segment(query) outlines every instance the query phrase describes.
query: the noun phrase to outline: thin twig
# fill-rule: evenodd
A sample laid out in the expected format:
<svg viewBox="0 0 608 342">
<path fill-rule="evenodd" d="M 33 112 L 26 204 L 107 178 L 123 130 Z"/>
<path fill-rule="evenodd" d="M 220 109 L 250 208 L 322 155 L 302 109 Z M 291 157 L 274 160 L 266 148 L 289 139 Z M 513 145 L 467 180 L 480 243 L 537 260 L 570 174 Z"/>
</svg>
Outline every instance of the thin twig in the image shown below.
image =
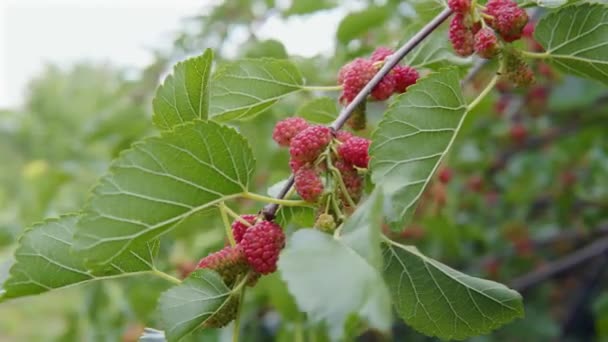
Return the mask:
<svg viewBox="0 0 608 342">
<path fill-rule="evenodd" d="M 593 240 L 605 237 L 608 237 L 608 225 L 604 225 L 587 231 L 581 231 L 570 229 L 563 229 L 559 232 L 551 236 L 540 239 L 533 239 L 531 242 L 532 249 L 535 250 L 547 248 L 560 243 L 566 243 L 570 246 L 580 246 L 588 243 Z M 516 254 L 516 250 L 512 247 L 510 247 L 497 254 L 496 253 L 484 256 L 475 263 L 477 265 L 483 265 L 495 260 L 504 260 L 509 258 Z"/>
<path fill-rule="evenodd" d="M 606 267 L 608 264 L 608 254 L 604 253 L 602 257 L 592 264 L 589 268 L 582 276 L 579 287 L 575 293 L 570 295 L 570 301 L 567 312 L 564 319 L 562 320 L 561 335 L 561 341 L 567 341 L 567 338 L 575 329 L 580 328 L 580 324 L 581 314 L 586 311 L 585 308 L 590 304 L 591 300 L 598 289 L 604 274 L 606 274 Z M 591 338 L 591 336 L 587 336 L 587 338 Z M 592 333 L 587 330 L 587 333 Z"/>
<path fill-rule="evenodd" d="M 337 118 L 329 127 L 335 131 L 339 130 L 346 122 L 358 106 L 365 101 L 373 89 L 382 79 L 386 75 L 410 52 L 426 38 L 442 23 L 453 13 L 449 8 L 446 8 L 428 23 L 407 42 L 386 60 L 383 66 L 349 104 L 342 110 Z M 264 207 L 263 212 L 264 217 L 268 220 L 273 220 L 280 205 L 271 203 Z M 293 185 L 294 178 L 292 174 L 276 198 L 281 199 L 286 195 Z"/>
<path fill-rule="evenodd" d="M 580 249 L 554 262 L 548 264 L 537 270 L 515 279 L 511 283 L 511 287 L 522 292 L 546 280 L 582 264 L 607 252 L 608 252 L 608 237 L 604 237 L 583 248 Z"/>
</svg>

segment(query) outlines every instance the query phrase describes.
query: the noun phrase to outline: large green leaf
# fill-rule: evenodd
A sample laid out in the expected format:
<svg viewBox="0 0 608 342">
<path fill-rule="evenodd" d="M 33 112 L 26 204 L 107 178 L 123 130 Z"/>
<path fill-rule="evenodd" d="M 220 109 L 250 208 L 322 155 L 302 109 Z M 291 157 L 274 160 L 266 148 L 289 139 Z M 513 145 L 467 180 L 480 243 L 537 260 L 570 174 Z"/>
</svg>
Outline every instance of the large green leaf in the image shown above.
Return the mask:
<svg viewBox="0 0 608 342">
<path fill-rule="evenodd" d="M 535 31 L 535 38 L 545 49 L 550 56 L 550 62 L 565 71 L 578 76 L 594 79 L 608 85 L 608 6 L 600 4 L 583 4 L 566 7 L 551 13 L 539 21 Z"/>
<path fill-rule="evenodd" d="M 291 61 L 263 58 L 261 59 L 247 59 L 225 64 L 215 73 L 211 81 L 211 95 L 210 118 L 219 121 L 239 120 L 251 118 L 263 112 L 283 97 L 301 89 L 303 82 L 301 73 Z"/>
<path fill-rule="evenodd" d="M 382 266 L 382 259 L 380 247 L 380 237 L 381 227 L 383 219 L 382 214 L 382 196 L 380 191 L 376 190 L 370 196 L 362 205 L 360 205 L 350 218 L 346 221 L 342 230 L 340 240 L 356 252 L 375 268 L 380 269 Z"/>
<path fill-rule="evenodd" d="M 382 25 L 390 15 L 389 7 L 383 6 L 385 7 L 370 7 L 361 11 L 351 13 L 348 15 L 341 21 L 337 30 L 337 38 L 339 42 L 345 44 L 367 32 L 372 28 Z"/>
<path fill-rule="evenodd" d="M 374 196 L 359 208 L 344 228 L 343 239 L 337 240 L 327 234 L 311 229 L 302 229 L 293 234 L 279 260 L 279 270 L 290 292 L 294 297 L 300 309 L 308 314 L 313 321 L 324 321 L 328 324 L 331 336 L 337 339 L 343 334 L 345 322 L 352 315 L 358 315 L 368 321 L 370 325 L 381 330 L 388 330 L 391 320 L 390 303 L 388 291 L 376 266 L 381 263 L 381 252 L 379 248 L 380 214 L 381 201 L 379 196 Z"/>
<path fill-rule="evenodd" d="M 153 103 L 153 108 L 154 112 L 153 119 L 154 124 L 161 129 L 170 129 L 179 124 L 197 119 L 206 119 L 208 114 L 209 98 L 208 80 L 211 73 L 211 69 L 213 58 L 213 53 L 211 49 L 207 49 L 201 56 L 195 57 L 179 63 L 174 67 L 173 75 L 169 75 L 157 90 Z"/>
<path fill-rule="evenodd" d="M 13 298 L 41 293 L 56 289 L 110 276 L 126 275 L 130 273 L 148 271 L 154 269 L 153 260 L 158 248 L 158 241 L 145 243 L 143 248 L 132 248 L 118 258 L 105 269 L 97 272 L 91 272 L 85 266 L 83 260 L 72 252 L 73 236 L 78 216 L 74 215 L 69 215 L 56 219 L 49 219 L 33 226 L 24 233 L 15 252 L 15 261 L 10 270 L 10 276 L 3 286 L 3 299 Z"/>
<path fill-rule="evenodd" d="M 77 228 L 75 246 L 88 261 L 87 265 L 94 267 L 107 264 L 133 245 L 148 241 L 166 232 L 193 214 L 212 209 L 220 202 L 235 197 L 247 190 L 255 167 L 255 161 L 247 141 L 233 129 L 213 122 L 194 121 L 177 127 L 172 131 L 165 132 L 162 136 L 150 138 L 136 144 L 113 162 L 108 173 L 95 188 Z"/>
<path fill-rule="evenodd" d="M 394 229 L 401 229 L 403 225 L 412 215 L 417 202 L 440 162 L 447 152 L 462 124 L 466 107 L 460 89 L 458 73 L 456 69 L 445 69 L 420 80 L 405 93 L 399 96 L 386 113 L 373 135 L 370 150 L 371 159 L 372 181 L 384 190 L 386 197 L 384 206 L 386 217 Z"/>
<path fill-rule="evenodd" d="M 173 287 L 162 294 L 159 300 L 158 311 L 163 322 L 165 330 L 165 334 L 169 341 L 177 341 L 201 327 L 210 319 L 222 309 L 226 309 L 230 305 L 234 305 L 234 298 L 232 295 L 231 289 L 226 286 L 222 279 L 216 272 L 206 269 L 199 269 L 188 276 L 182 284 Z"/>
<path fill-rule="evenodd" d="M 324 124 L 328 124 L 335 120 L 338 114 L 338 110 L 336 104 L 336 100 L 328 97 L 319 97 L 306 103 L 297 109 L 296 116 L 300 116 L 310 122 L 315 123 Z"/>
<path fill-rule="evenodd" d="M 390 290 L 395 307 L 399 315 L 408 324 L 417 330 L 429 336 L 436 336 L 442 339 L 463 339 L 477 335 L 485 334 L 511 321 L 524 315 L 522 299 L 518 293 L 498 283 L 466 275 L 423 255 L 414 246 L 403 246 L 392 243 L 383 247 L 385 261 L 384 278 Z"/>
</svg>

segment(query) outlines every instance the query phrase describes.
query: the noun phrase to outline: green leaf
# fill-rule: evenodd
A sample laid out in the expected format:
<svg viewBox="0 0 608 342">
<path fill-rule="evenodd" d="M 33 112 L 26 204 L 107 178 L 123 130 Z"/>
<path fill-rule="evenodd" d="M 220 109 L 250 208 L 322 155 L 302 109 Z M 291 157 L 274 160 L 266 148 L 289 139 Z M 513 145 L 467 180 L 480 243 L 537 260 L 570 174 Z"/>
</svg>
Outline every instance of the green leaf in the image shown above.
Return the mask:
<svg viewBox="0 0 608 342">
<path fill-rule="evenodd" d="M 285 227 L 290 224 L 294 224 L 299 227 L 310 227 L 314 225 L 315 219 L 316 210 L 311 207 L 286 207 L 284 206 L 279 208 L 275 220 L 280 226 Z"/>
<path fill-rule="evenodd" d="M 109 276 L 127 275 L 129 273 L 146 271 L 154 268 L 153 261 L 158 249 L 157 241 L 146 244 L 144 248 L 131 249 L 118 258 L 105 269 L 99 272 L 91 272 L 85 266 L 83 260 L 72 252 L 73 236 L 78 217 L 74 214 L 55 219 L 49 219 L 33 226 L 24 233 L 15 252 L 15 261 L 10 270 L 10 276 L 3 285 L 4 293 L 2 299 L 13 298 L 37 294 Z"/>
<path fill-rule="evenodd" d="M 545 49 L 550 58 L 549 61 L 566 72 L 579 76 L 597 80 L 608 85 L 608 35 L 608 6 L 599 4 L 580 4 L 582 5 L 569 6 L 552 13 L 541 19 L 535 28 L 535 38 Z"/>
<path fill-rule="evenodd" d="M 405 222 L 412 217 L 417 202 L 439 164 L 448 151 L 463 122 L 466 106 L 460 89 L 458 71 L 454 69 L 445 69 L 420 80 L 397 99 L 389 108 L 373 135 L 370 150 L 371 159 L 372 181 L 385 191 L 385 215 L 393 229 L 402 229 Z"/>
<path fill-rule="evenodd" d="M 399 315 L 409 325 L 428 336 L 436 336 L 442 339 L 462 339 L 487 333 L 513 320 L 525 316 L 521 296 L 516 292 L 499 283 L 472 277 L 462 273 L 423 255 L 414 246 L 403 246 L 392 243 L 384 247 L 385 264 L 384 277 L 392 296 L 395 307 Z"/>
<path fill-rule="evenodd" d="M 165 132 L 159 137 L 150 138 L 137 143 L 113 162 L 108 173 L 95 188 L 92 196 L 77 227 L 75 248 L 87 259 L 87 266 L 96 268 L 112 262 L 115 258 L 133 245 L 149 241 L 171 229 L 194 214 L 213 209 L 218 203 L 237 196 L 247 190 L 255 167 L 255 161 L 247 141 L 233 129 L 213 122 L 194 121 L 177 127 L 172 131 Z"/>
<path fill-rule="evenodd" d="M 170 129 L 179 124 L 197 119 L 206 119 L 208 114 L 209 98 L 208 80 L 210 75 L 213 58 L 213 50 L 207 49 L 201 56 L 195 57 L 179 63 L 174 67 L 173 75 L 169 75 L 157 90 L 153 103 L 153 123 L 162 130 Z"/>
<path fill-rule="evenodd" d="M 177 341 L 186 336 L 205 324 L 205 323 L 222 309 L 233 304 L 231 289 L 226 286 L 221 278 L 216 272 L 206 269 L 201 269 L 194 272 L 179 285 L 173 287 L 162 294 L 159 300 L 158 311 L 164 324 L 165 334 L 169 341 Z"/>
<path fill-rule="evenodd" d="M 283 97 L 301 89 L 303 82 L 301 73 L 291 61 L 263 58 L 261 59 L 247 59 L 223 65 L 213 76 L 211 86 L 211 95 L 210 118 L 218 121 L 241 120 L 251 118 L 263 112 Z"/>
<path fill-rule="evenodd" d="M 251 58 L 258 58 L 267 57 L 281 59 L 285 59 L 289 57 L 284 46 L 281 42 L 276 40 L 271 39 L 269 40 L 259 41 L 255 41 L 250 44 L 246 48 L 246 57 Z"/>
<path fill-rule="evenodd" d="M 567 4 L 569 0 L 533 0 L 537 5 L 541 7 L 554 8 L 560 7 Z"/>
<path fill-rule="evenodd" d="M 296 112 L 296 116 L 302 117 L 308 121 L 313 123 L 324 124 L 328 124 L 334 121 L 338 115 L 338 111 L 335 100 L 328 97 L 319 97 L 302 105 Z"/>
<path fill-rule="evenodd" d="M 307 14 L 335 7 L 336 5 L 335 1 L 331 0 L 293 0 L 290 7 L 285 13 L 286 16 Z"/>
<path fill-rule="evenodd" d="M 380 247 L 380 232 L 383 219 L 382 214 L 382 197 L 380 191 L 374 191 L 363 204 L 359 206 L 353 214 L 345 223 L 342 232 L 340 240 L 355 251 L 371 265 L 377 269 L 382 268 L 382 259 Z"/>
<path fill-rule="evenodd" d="M 312 322 L 326 321 L 333 339 L 339 339 L 344 330 L 344 324 L 350 315 L 357 314 L 368 321 L 370 325 L 381 330 L 387 330 L 390 326 L 391 318 L 389 294 L 379 272 L 367 260 L 346 244 L 354 241 L 350 239 L 344 243 L 327 234 L 311 229 L 302 229 L 293 234 L 279 259 L 279 269 L 282 277 L 301 310 L 307 313 Z M 369 228 L 361 227 L 364 231 Z M 356 234 L 351 231 L 352 237 Z"/>
<path fill-rule="evenodd" d="M 387 7 L 370 7 L 362 11 L 352 13 L 346 16 L 340 23 L 337 32 L 337 38 L 339 42 L 345 44 L 369 31 L 372 28 L 382 25 L 388 17 L 390 13 Z"/>
</svg>

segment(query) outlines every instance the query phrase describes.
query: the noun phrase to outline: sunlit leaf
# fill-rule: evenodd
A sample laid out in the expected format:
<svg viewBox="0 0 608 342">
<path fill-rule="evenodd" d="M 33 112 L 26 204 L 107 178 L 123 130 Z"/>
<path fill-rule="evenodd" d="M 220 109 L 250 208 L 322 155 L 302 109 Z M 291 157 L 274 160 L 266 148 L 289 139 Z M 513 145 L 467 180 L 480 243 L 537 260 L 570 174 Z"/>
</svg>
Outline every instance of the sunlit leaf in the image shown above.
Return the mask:
<svg viewBox="0 0 608 342">
<path fill-rule="evenodd" d="M 389 293 L 376 266 L 382 262 L 379 246 L 380 214 L 381 201 L 379 196 L 375 196 L 356 211 L 347 227 L 343 239 L 338 240 L 329 235 L 313 229 L 302 229 L 293 234 L 279 259 L 279 270 L 299 308 L 307 314 L 314 321 L 323 321 L 328 324 L 331 335 L 337 339 L 343 334 L 345 322 L 352 315 L 357 315 L 368 321 L 370 325 L 381 330 L 387 330 L 391 321 Z"/>
<path fill-rule="evenodd" d="M 108 173 L 95 188 L 92 196 L 78 224 L 75 247 L 88 262 L 88 266 L 97 268 L 112 262 L 115 258 L 133 245 L 149 241 L 166 232 L 193 214 L 212 209 L 220 202 L 235 197 L 247 190 L 254 170 L 255 161 L 247 141 L 233 129 L 211 122 L 196 121 L 176 127 L 159 137 L 150 138 L 137 143 L 113 162 Z"/>
<path fill-rule="evenodd" d="M 292 62 L 285 60 L 279 60 L 267 58 L 260 59 L 247 59 L 225 64 L 213 76 L 211 82 L 211 93 L 210 118 L 219 121 L 239 120 L 251 118 L 261 113 L 277 102 L 281 98 L 289 94 L 300 90 L 303 82 L 300 72 Z"/>
<path fill-rule="evenodd" d="M 319 97 L 306 103 L 297 109 L 296 116 L 302 117 L 308 121 L 314 123 L 324 124 L 328 124 L 335 120 L 338 114 L 338 110 L 336 104 L 336 100 L 328 97 Z"/>
<path fill-rule="evenodd" d="M 323 10 L 332 8 L 336 6 L 336 2 L 333 0 L 293 0 L 290 6 L 285 13 L 286 16 L 295 15 L 299 15 L 308 14 Z"/>
<path fill-rule="evenodd" d="M 211 73 L 211 69 L 213 58 L 213 53 L 211 49 L 208 49 L 200 56 L 192 58 L 179 63 L 174 67 L 172 75 L 167 76 L 164 82 L 157 90 L 153 103 L 153 108 L 154 112 L 153 119 L 154 124 L 161 129 L 169 129 L 179 124 L 198 119 L 206 119 L 208 114 L 209 98 L 208 80 Z"/>
<path fill-rule="evenodd" d="M 1 298 L 5 299 L 37 294 L 109 276 L 114 277 L 131 273 L 152 270 L 154 267 L 153 263 L 158 247 L 157 241 L 145 243 L 143 248 L 138 247 L 127 250 L 104 269 L 96 272 L 89 271 L 85 266 L 83 260 L 72 251 L 74 230 L 79 216 L 69 215 L 56 219 L 49 219 L 30 228 L 23 234 L 14 255 L 16 261 L 10 269 L 10 275 L 3 286 L 4 294 Z"/>
<path fill-rule="evenodd" d="M 372 28 L 382 25 L 386 20 L 390 13 L 388 7 L 371 7 L 358 12 L 354 12 L 346 16 L 340 23 L 337 32 L 338 41 L 345 44 L 367 32 Z"/>
<path fill-rule="evenodd" d="M 487 333 L 513 320 L 524 316 L 522 297 L 516 292 L 499 283 L 469 276 L 453 269 L 421 254 L 415 247 L 389 244 L 384 247 L 384 258 L 385 262 L 384 277 L 389 288 L 396 309 L 399 315 L 409 325 L 428 336 L 436 336 L 442 339 L 462 339 Z"/>
<path fill-rule="evenodd" d="M 158 311 L 164 326 L 166 338 L 170 341 L 177 341 L 195 330 L 204 326 L 206 322 L 223 309 L 225 309 L 232 305 L 235 298 L 231 293 L 231 289 L 226 286 L 221 278 L 216 272 L 206 269 L 202 269 L 194 272 L 179 285 L 173 287 L 162 294 L 159 300 Z"/>
<path fill-rule="evenodd" d="M 550 56 L 550 62 L 566 72 L 582 77 L 594 79 L 608 85 L 608 35 L 608 6 L 600 4 L 582 4 L 566 7 L 551 13 L 540 20 L 535 29 L 535 38 L 545 49 Z"/>
<path fill-rule="evenodd" d="M 378 128 L 373 135 L 370 150 L 371 159 L 372 181 L 383 189 L 387 197 L 384 206 L 387 219 L 395 229 L 401 229 L 406 221 L 411 218 L 419 198 L 432 177 L 440 162 L 447 152 L 462 124 L 466 107 L 460 88 L 458 73 L 455 69 L 446 69 L 419 80 L 417 84 L 409 87 L 407 92 L 399 96 L 386 113 Z"/>
</svg>

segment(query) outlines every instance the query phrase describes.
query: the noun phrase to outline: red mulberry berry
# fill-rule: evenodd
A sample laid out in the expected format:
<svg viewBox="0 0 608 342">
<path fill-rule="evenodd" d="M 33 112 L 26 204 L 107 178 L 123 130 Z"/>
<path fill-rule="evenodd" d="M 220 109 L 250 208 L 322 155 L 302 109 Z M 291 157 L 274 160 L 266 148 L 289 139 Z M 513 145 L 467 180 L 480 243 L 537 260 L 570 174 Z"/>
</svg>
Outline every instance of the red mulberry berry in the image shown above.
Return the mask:
<svg viewBox="0 0 608 342">
<path fill-rule="evenodd" d="M 408 66 L 397 66 L 393 69 L 393 73 L 395 80 L 395 92 L 400 93 L 404 93 L 409 86 L 415 84 L 419 77 L 419 73 L 415 68 Z"/>
<path fill-rule="evenodd" d="M 383 101 L 388 99 L 395 91 L 396 81 L 393 74 L 389 73 L 381 79 L 381 80 L 373 89 L 371 93 L 372 98 L 378 101 Z"/>
<path fill-rule="evenodd" d="M 510 81 L 516 85 L 522 87 L 528 86 L 534 82 L 534 73 L 522 58 L 516 51 L 509 51 L 505 57 L 505 68 L 506 70 L 505 77 Z"/>
<path fill-rule="evenodd" d="M 465 13 L 469 11 L 471 7 L 471 5 L 470 0 L 448 0 L 448 4 L 449 8 L 453 11 L 457 13 Z"/>
<path fill-rule="evenodd" d="M 475 40 L 474 45 L 475 52 L 482 58 L 490 59 L 498 54 L 500 48 L 497 37 L 492 29 L 486 27 L 477 32 L 474 37 Z"/>
<path fill-rule="evenodd" d="M 549 88 L 545 86 L 532 86 L 529 90 L 525 97 L 525 102 L 529 112 L 534 116 L 542 115 L 545 111 L 547 104 L 549 98 L 550 92 Z"/>
<path fill-rule="evenodd" d="M 241 215 L 242 219 L 249 223 L 249 225 L 247 225 L 241 221 L 237 220 L 233 221 L 232 226 L 232 232 L 235 240 L 238 244 L 241 241 L 244 234 L 247 229 L 248 228 L 255 223 L 257 219 L 257 215 L 253 215 L 249 214 L 247 215 Z"/>
<path fill-rule="evenodd" d="M 369 163 L 369 149 L 370 141 L 367 139 L 359 137 L 352 137 L 352 138 L 341 144 L 338 149 L 338 153 L 346 162 L 358 167 L 367 168 Z"/>
<path fill-rule="evenodd" d="M 384 61 L 385 59 L 394 53 L 394 51 L 393 50 L 386 47 L 379 47 L 372 53 L 371 57 L 371 61 L 374 62 Z"/>
<path fill-rule="evenodd" d="M 350 164 L 342 160 L 338 160 L 335 164 L 335 166 L 339 171 L 348 193 L 351 199 L 356 202 L 360 199 L 362 193 L 363 187 L 363 179 L 358 173 L 356 169 Z M 343 194 L 341 197 L 343 202 L 347 204 Z"/>
<path fill-rule="evenodd" d="M 521 64 L 515 68 L 508 71 L 506 75 L 508 79 L 516 85 L 520 87 L 525 87 L 533 84 L 535 79 L 533 71 L 525 64 Z"/>
<path fill-rule="evenodd" d="M 312 167 L 302 167 L 295 173 L 295 177 L 294 182 L 295 188 L 298 193 L 305 201 L 313 203 L 317 201 L 323 192 L 324 188 L 323 183 L 319 176 L 319 173 Z"/>
<path fill-rule="evenodd" d="M 239 296 L 230 296 L 225 303 L 220 306 L 211 316 L 204 321 L 203 326 L 206 328 L 221 328 L 225 326 L 235 319 L 237 315 L 239 304 Z"/>
<path fill-rule="evenodd" d="M 526 128 L 523 124 L 519 123 L 515 123 L 510 129 L 509 134 L 513 142 L 519 144 L 523 143 L 526 138 L 528 133 Z"/>
<path fill-rule="evenodd" d="M 535 23 L 533 22 L 528 22 L 524 27 L 524 28 L 522 31 L 522 36 L 526 37 L 527 38 L 533 38 L 535 29 Z"/>
<path fill-rule="evenodd" d="M 292 140 L 290 144 L 290 151 L 291 159 L 300 162 L 314 162 L 329 144 L 332 138 L 331 130 L 327 127 L 319 125 L 315 125 L 307 128 L 296 135 Z"/>
<path fill-rule="evenodd" d="M 528 21 L 528 16 L 524 9 L 520 8 L 517 3 L 511 0 L 490 0 L 486 5 L 486 9 L 485 13 L 493 17 L 491 20 L 487 20 L 488 24 L 496 30 L 506 42 L 511 42 L 521 38 L 523 30 Z"/>
<path fill-rule="evenodd" d="M 278 143 L 281 146 L 288 147 L 293 137 L 308 127 L 310 126 L 305 120 L 299 117 L 291 117 L 280 121 L 275 125 L 272 137 L 274 141 Z"/>
<path fill-rule="evenodd" d="M 508 107 L 510 103 L 510 98 L 509 96 L 501 95 L 498 99 L 494 105 L 494 109 L 496 113 L 500 116 L 502 116 L 502 115 Z"/>
<path fill-rule="evenodd" d="M 246 260 L 256 273 L 264 274 L 268 274 L 276 271 L 279 254 L 285 243 L 285 236 L 280 226 L 275 223 L 267 221 L 262 221 L 249 228 L 246 232 L 240 244 L 244 253 Z"/>
<path fill-rule="evenodd" d="M 289 162 L 290 169 L 295 173 L 296 172 L 302 167 L 308 164 L 307 162 L 291 159 Z"/>
<path fill-rule="evenodd" d="M 444 168 L 439 172 L 438 177 L 438 178 L 442 184 L 448 184 L 450 181 L 452 177 L 452 170 L 449 168 Z"/>
<path fill-rule="evenodd" d="M 483 190 L 484 186 L 484 181 L 482 177 L 478 175 L 473 175 L 468 178 L 466 182 L 466 186 L 469 191 L 479 193 Z"/>
<path fill-rule="evenodd" d="M 535 23 L 533 22 L 528 22 L 522 31 L 522 36 L 526 38 L 526 41 L 528 46 L 530 50 L 535 51 L 543 51 L 543 47 L 534 39 Z"/>
<path fill-rule="evenodd" d="M 239 275 L 245 274 L 249 268 L 242 250 L 239 246 L 233 247 L 228 246 L 217 252 L 211 254 L 200 260 L 197 267 L 200 268 L 210 269 L 215 271 L 221 275 L 227 286 L 232 286 Z"/>
<path fill-rule="evenodd" d="M 336 139 L 341 142 L 345 142 L 349 139 L 353 137 L 353 134 L 349 132 L 344 130 L 339 130 L 341 131 L 336 132 Z"/>
<path fill-rule="evenodd" d="M 461 56 L 467 56 L 471 55 L 474 51 L 474 35 L 471 29 L 465 25 L 465 17 L 462 13 L 457 13 L 453 18 L 450 25 L 449 34 L 449 38 L 456 53 Z"/>
<path fill-rule="evenodd" d="M 367 83 L 372 79 L 376 72 L 376 68 L 374 66 L 372 61 L 360 58 L 357 58 L 348 64 L 342 67 L 338 76 L 338 80 L 339 84 L 343 85 L 343 92 L 340 98 L 341 102 L 346 104 L 350 103 Z"/>
</svg>

